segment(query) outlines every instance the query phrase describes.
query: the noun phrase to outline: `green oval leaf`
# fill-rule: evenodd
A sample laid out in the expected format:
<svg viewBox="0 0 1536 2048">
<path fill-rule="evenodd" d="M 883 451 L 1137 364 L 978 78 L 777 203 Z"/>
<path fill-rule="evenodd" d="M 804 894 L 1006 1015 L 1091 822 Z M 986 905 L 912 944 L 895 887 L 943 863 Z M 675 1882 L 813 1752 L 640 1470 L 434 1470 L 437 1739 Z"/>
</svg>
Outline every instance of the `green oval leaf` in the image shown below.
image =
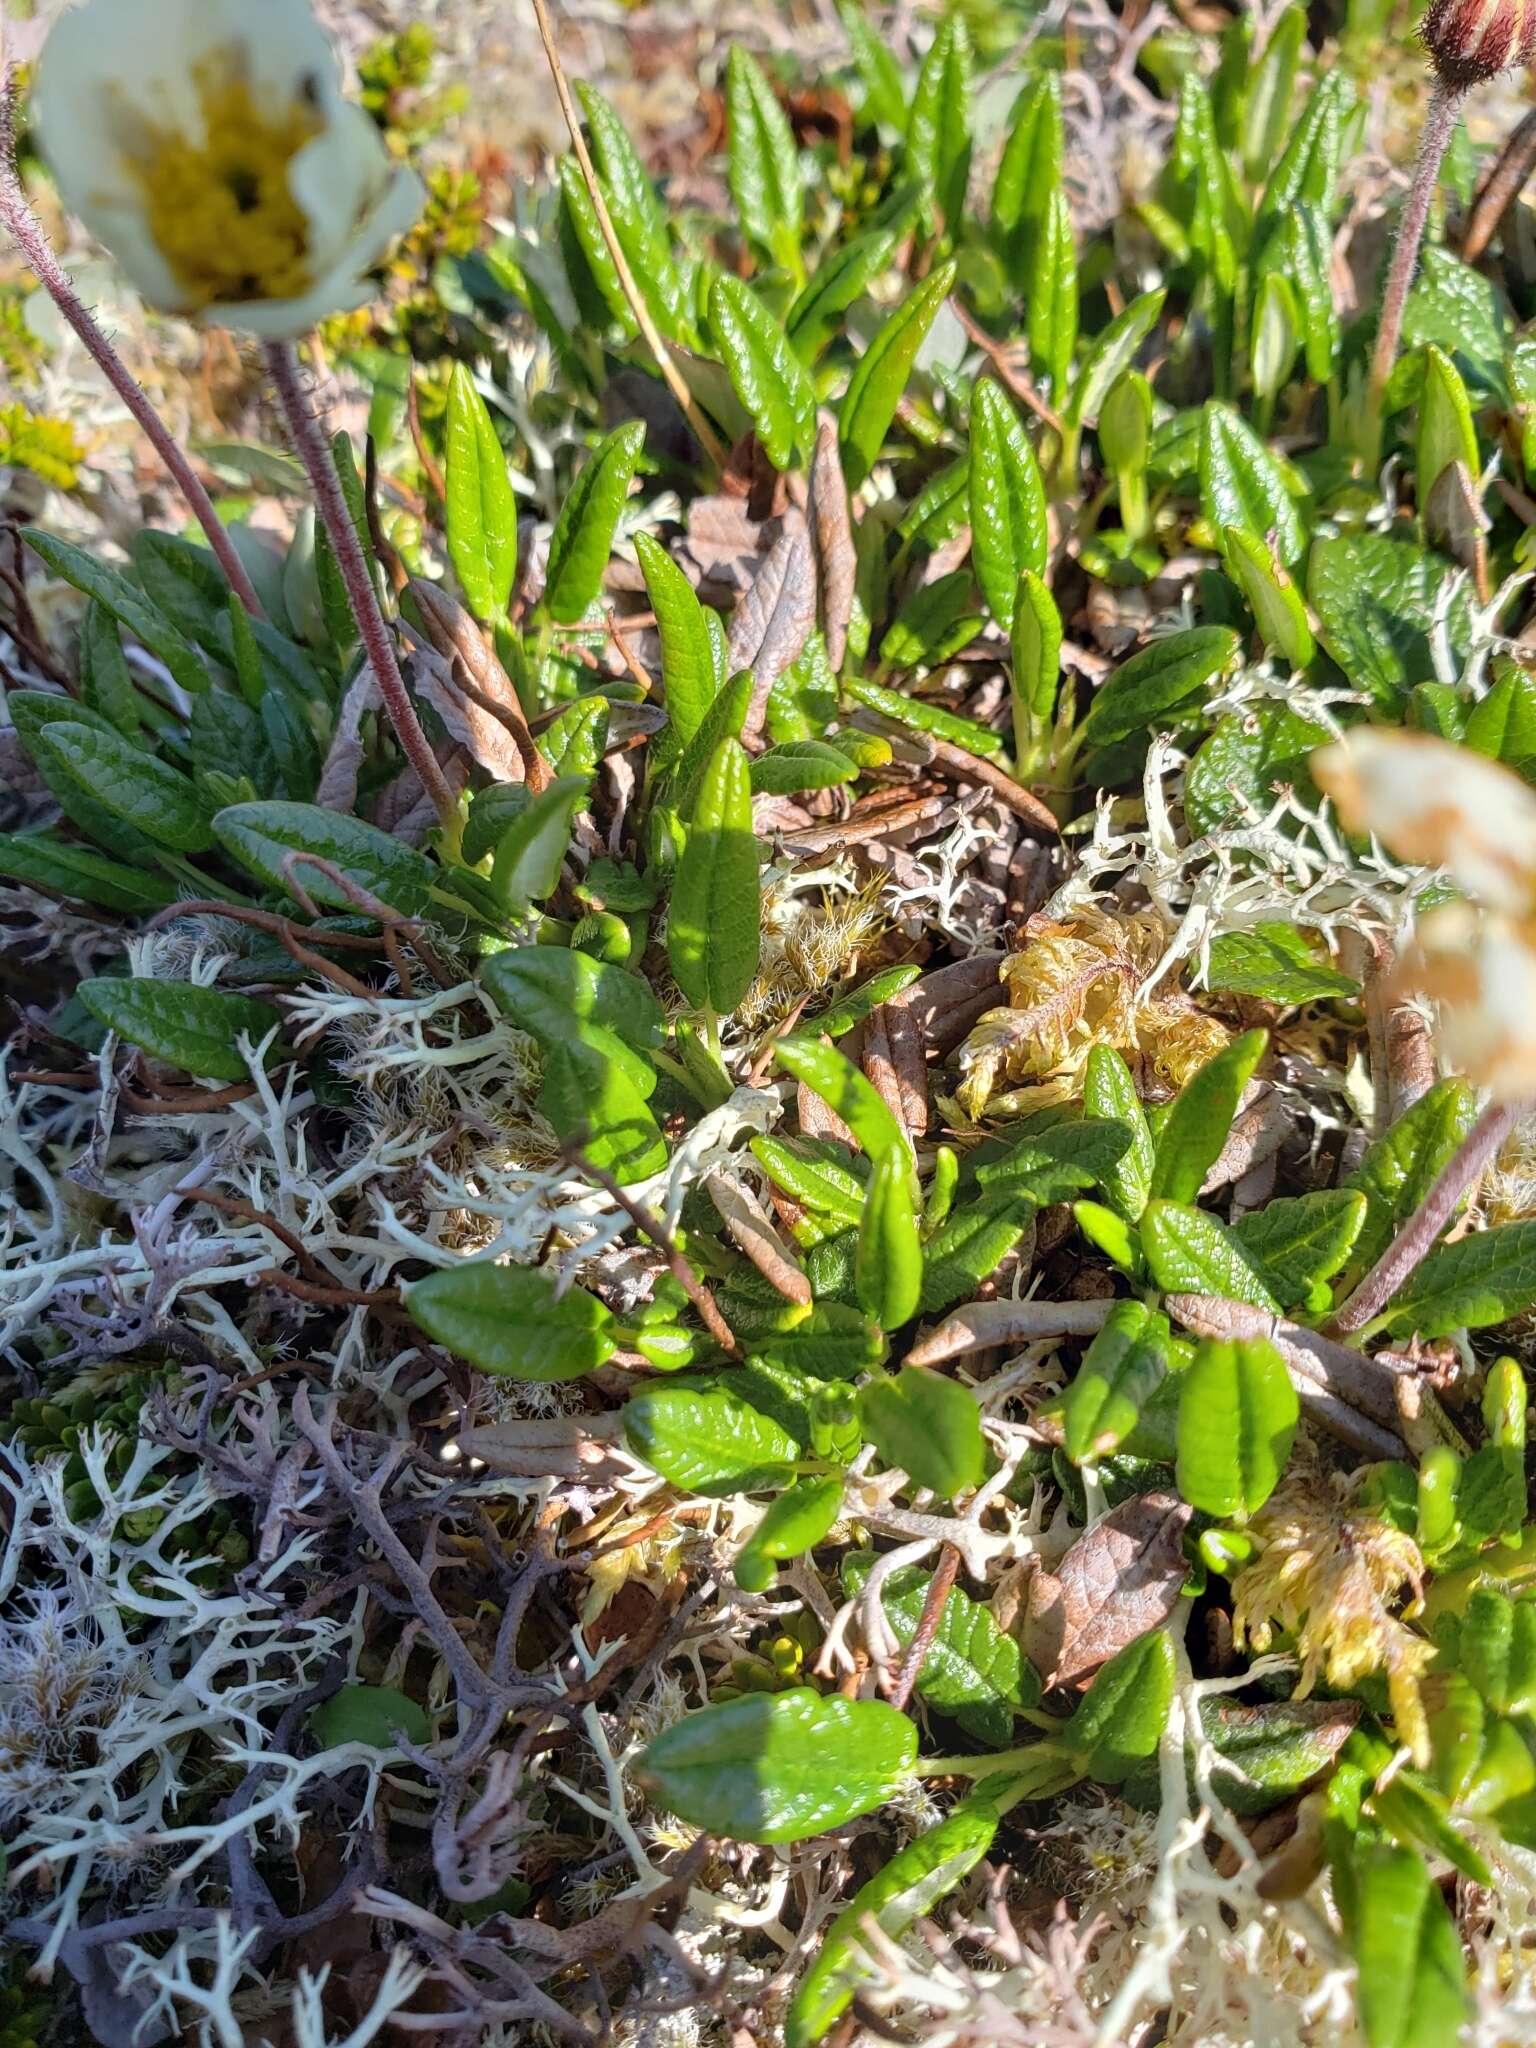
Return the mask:
<svg viewBox="0 0 1536 2048">
<path fill-rule="evenodd" d="M 795 1993 L 784 2022 L 784 2048 L 813 2048 L 846 2009 L 862 1982 L 878 1980 L 879 1972 L 862 1955 L 861 1930 L 871 1917 L 890 1938 L 899 1938 L 963 1880 L 989 1850 L 998 1827 L 999 1807 L 986 1794 L 976 1794 L 900 1850 L 828 1925 L 816 1955 Z"/>
<path fill-rule="evenodd" d="M 289 856 L 313 854 L 336 866 L 350 879 L 403 916 L 416 917 L 428 912 L 443 875 L 425 856 L 363 820 L 313 805 L 284 801 L 261 801 L 230 806 L 215 815 L 212 832 L 227 851 L 262 881 L 292 896 L 294 881 L 316 903 L 327 909 L 355 911 L 358 904 L 311 862 Z"/>
<path fill-rule="evenodd" d="M 705 771 L 689 823 L 687 842 L 678 865 L 668 914 L 667 957 L 680 990 L 695 1008 L 728 1015 L 745 995 L 756 973 L 761 941 L 759 847 L 752 830 L 750 773 L 746 755 L 738 740 L 722 739 Z"/>
<path fill-rule="evenodd" d="M 213 843 L 208 806 L 191 780 L 113 731 L 74 721 L 57 721 L 41 728 L 44 740 L 56 758 L 108 812 L 158 844 L 180 853 L 205 852 Z"/>
<path fill-rule="evenodd" d="M 498 620 L 506 612 L 517 563 L 517 507 L 507 463 L 487 407 L 465 365 L 455 364 L 450 384 L 446 423 L 446 537 L 449 556 L 470 609 L 482 622 Z"/>
<path fill-rule="evenodd" d="M 548 1382 L 572 1379 L 603 1364 L 616 1348 L 612 1316 L 604 1304 L 578 1286 L 558 1295 L 553 1277 L 541 1268 L 474 1263 L 439 1269 L 405 1289 L 405 1306 L 426 1334 L 489 1374 L 518 1380 Z"/>
<path fill-rule="evenodd" d="M 171 979 L 102 977 L 83 981 L 77 991 L 79 999 L 97 1020 L 129 1042 L 197 1077 L 232 1083 L 249 1080 L 250 1069 L 237 1041 L 242 1034 L 256 1044 L 281 1024 L 281 1013 L 268 1003 L 236 993 Z"/>
<path fill-rule="evenodd" d="M 800 1437 L 745 1398 L 737 1374 L 725 1373 L 716 1376 L 662 1381 L 643 1387 L 630 1398 L 623 1412 L 626 1440 L 632 1452 L 682 1491 L 714 1497 L 782 1485 L 793 1477 L 793 1465 L 804 1453 Z"/>
<path fill-rule="evenodd" d="M 1157 1200 L 1148 1204 L 1139 1225 L 1141 1247 L 1154 1278 L 1165 1293 L 1186 1292 L 1212 1295 L 1246 1303 L 1279 1314 L 1279 1304 L 1260 1273 L 1219 1218 L 1193 1206 Z"/>
<path fill-rule="evenodd" d="M 1360 1848 L 1354 1886 L 1355 1949 L 1359 1965 L 1360 2018 L 1370 2048 L 1441 2048 L 1457 2039 L 1468 2009 L 1461 1938 L 1423 1856 L 1413 1850 L 1374 1844 Z"/>
<path fill-rule="evenodd" d="M 612 549 L 614 533 L 636 471 L 645 438 L 645 423 L 636 419 L 617 428 L 602 441 L 572 485 L 561 508 L 549 546 L 543 608 L 557 622 L 570 623 L 580 619 L 598 595 Z"/>
<path fill-rule="evenodd" d="M 31 833 L 0 833 L 0 874 L 48 893 L 123 913 L 161 909 L 176 900 L 177 890 L 169 880 L 134 868 L 50 835 Z"/>
<path fill-rule="evenodd" d="M 1048 559 L 1048 536 L 1044 487 L 1036 457 L 1013 407 L 994 381 L 980 379 L 972 396 L 969 483 L 973 563 L 992 617 L 1006 634 L 1013 631 L 1019 578 L 1026 572 L 1042 575 Z"/>
<path fill-rule="evenodd" d="M 896 1330 L 916 1313 L 923 1281 L 923 1253 L 918 1231 L 911 1165 L 905 1146 L 890 1146 L 873 1160 L 860 1219 L 854 1278 L 860 1304 L 884 1331 Z"/>
<path fill-rule="evenodd" d="M 1193 1506 L 1214 1517 L 1250 1516 L 1268 1499 L 1278 1482 L 1290 1452 L 1299 1417 L 1299 1401 L 1278 1351 L 1265 1339 L 1232 1343 L 1205 1340 L 1198 1346 L 1193 1364 L 1181 1375 L 1177 1431 L 1177 1479 L 1180 1493 Z"/>
<path fill-rule="evenodd" d="M 907 120 L 906 167 L 911 176 L 932 194 L 950 235 L 956 234 L 964 211 L 971 159 L 970 105 L 971 47 L 964 21 L 958 13 L 946 13 L 919 72 Z"/>
<path fill-rule="evenodd" d="M 35 527 L 21 530 L 21 538 L 52 572 L 100 604 L 133 633 L 143 646 L 160 659 L 176 682 L 192 696 L 209 688 L 208 671 L 189 642 L 159 608 L 117 572 L 86 551 Z"/>
<path fill-rule="evenodd" d="M 948 1499 L 979 1485 L 986 1471 L 986 1452 L 976 1401 L 967 1388 L 934 1372 L 904 1367 L 895 1375 L 872 1380 L 860 1393 L 860 1414 L 866 1436 L 876 1447 L 884 1463 L 905 1470 L 915 1485 Z"/>
<path fill-rule="evenodd" d="M 1063 1401 L 1064 1446 L 1069 1458 L 1082 1465 L 1113 1453 L 1133 1430 L 1144 1405 L 1167 1375 L 1171 1356 L 1171 1333 L 1167 1319 L 1139 1300 L 1117 1301 L 1104 1327 L 1093 1340 Z"/>
<path fill-rule="evenodd" d="M 1525 1220 L 1478 1232 L 1439 1246 L 1418 1266 L 1382 1316 L 1369 1327 L 1405 1336 L 1415 1334 L 1427 1339 L 1445 1336 L 1458 1329 L 1490 1327 L 1510 1320 L 1536 1304 L 1536 1220 Z"/>
<path fill-rule="evenodd" d="M 839 439 L 849 488 L 858 489 L 876 463 L 916 358 L 937 312 L 954 285 L 957 266 L 951 261 L 940 266 L 909 298 L 888 317 L 856 365 L 839 412 Z"/>
<path fill-rule="evenodd" d="M 710 320 L 715 339 L 741 405 L 752 420 L 759 441 L 773 467 L 783 472 L 809 459 L 816 435 L 816 395 L 804 366 L 779 323 L 745 282 L 724 273 L 715 278 L 710 297 Z"/>
<path fill-rule="evenodd" d="M 1282 563 L 1291 568 L 1300 558 L 1305 538 L 1299 513 L 1279 467 L 1267 446 L 1232 406 L 1211 399 L 1203 410 L 1199 459 L 1199 480 L 1206 521 L 1218 533 L 1229 527 L 1241 529 L 1267 543 L 1272 542 Z"/>
<path fill-rule="evenodd" d="M 394 1749 L 400 1736 L 419 1746 L 431 1742 L 433 1733 L 431 1719 L 415 1700 L 393 1688 L 348 1683 L 313 1710 L 309 1717 L 309 1729 L 320 1749 L 327 1750 L 355 1743 L 383 1750 Z"/>
<path fill-rule="evenodd" d="M 800 249 L 803 226 L 803 203 L 798 150 L 792 127 L 756 60 L 742 44 L 732 44 L 727 63 L 726 96 L 729 131 L 727 175 L 742 230 L 762 253 L 793 276 L 802 275 Z"/>
<path fill-rule="evenodd" d="M 732 1840 L 765 1843 L 800 1842 L 870 1811 L 909 1784 L 918 1746 L 915 1724 L 884 1702 L 824 1697 L 806 1688 L 771 1694 L 752 1694 L 690 1714 L 658 1737 L 642 1755 L 638 1773 L 657 1802 L 705 1831 Z"/>
<path fill-rule="evenodd" d="M 1097 1673 L 1059 1740 L 1080 1759 L 1084 1773 L 1102 1783 L 1119 1783 L 1129 1775 L 1136 1763 L 1156 1750 L 1171 1709 L 1176 1673 L 1174 1641 L 1160 1628 L 1138 1638 L 1117 1653 Z"/>
<path fill-rule="evenodd" d="M 1246 1089 L 1268 1046 L 1268 1032 L 1260 1028 L 1241 1034 L 1197 1071 L 1175 1100 L 1158 1139 L 1149 1192 L 1151 1198 L 1191 1204 L 1198 1198 L 1208 1173 L 1220 1155 Z"/>
<path fill-rule="evenodd" d="M 1211 626 L 1186 629 L 1155 640 L 1123 664 L 1098 691 L 1081 731 L 1084 746 L 1103 747 L 1165 721 L 1177 723 L 1187 716 L 1193 702 L 1238 654 L 1239 637 L 1228 628 Z"/>
</svg>

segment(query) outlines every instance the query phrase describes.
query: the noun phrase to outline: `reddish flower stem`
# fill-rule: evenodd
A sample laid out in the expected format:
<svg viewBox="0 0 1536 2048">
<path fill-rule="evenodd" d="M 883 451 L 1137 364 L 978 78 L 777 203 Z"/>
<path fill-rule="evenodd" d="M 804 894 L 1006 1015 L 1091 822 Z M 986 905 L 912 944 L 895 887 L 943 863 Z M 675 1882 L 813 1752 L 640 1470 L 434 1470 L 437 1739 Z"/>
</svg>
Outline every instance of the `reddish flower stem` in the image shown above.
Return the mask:
<svg viewBox="0 0 1536 2048">
<path fill-rule="evenodd" d="M 1340 1335 L 1362 1330 L 1381 1314 L 1441 1236 L 1465 1193 L 1473 1185 L 1526 1114 L 1531 1105 L 1494 1103 L 1484 1110 L 1420 1206 L 1329 1323 L 1330 1332 Z"/>
<path fill-rule="evenodd" d="M 8 67 L 0 81 L 0 217 L 42 285 L 150 441 L 202 529 L 231 588 L 252 617 L 265 616 L 258 595 L 208 495 L 148 397 L 109 342 L 59 262 L 27 198 L 16 164 L 14 118 L 14 75 Z"/>
<path fill-rule="evenodd" d="M 291 342 L 271 341 L 264 345 L 264 356 L 294 447 L 314 490 L 317 511 L 332 548 L 365 654 L 377 680 L 391 722 L 405 754 L 431 797 L 450 848 L 456 847 L 461 833 L 457 805 L 412 705 L 327 440 L 304 395 L 299 365 Z"/>
<path fill-rule="evenodd" d="M 1415 275 L 1425 229 L 1443 161 L 1453 135 L 1467 88 L 1436 80 L 1426 115 L 1412 182 L 1399 222 L 1372 355 L 1368 398 L 1373 440 L 1378 437 L 1383 395 L 1397 355 L 1407 299 Z"/>
</svg>

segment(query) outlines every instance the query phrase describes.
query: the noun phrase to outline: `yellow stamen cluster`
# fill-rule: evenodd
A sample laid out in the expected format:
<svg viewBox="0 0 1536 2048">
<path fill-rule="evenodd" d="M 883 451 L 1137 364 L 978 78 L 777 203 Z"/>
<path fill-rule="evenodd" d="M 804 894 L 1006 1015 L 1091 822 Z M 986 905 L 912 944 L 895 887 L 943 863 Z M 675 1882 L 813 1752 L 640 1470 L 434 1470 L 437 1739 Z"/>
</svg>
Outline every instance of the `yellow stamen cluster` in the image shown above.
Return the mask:
<svg viewBox="0 0 1536 2048">
<path fill-rule="evenodd" d="M 131 156 L 132 171 L 143 195 L 151 234 L 193 312 L 212 305 L 300 297 L 311 284 L 308 219 L 289 189 L 292 159 L 322 128 L 317 110 L 300 99 L 278 110 L 258 103 L 247 80 L 226 67 L 204 67 L 197 76 L 204 131 L 202 138 L 156 129 Z"/>
</svg>

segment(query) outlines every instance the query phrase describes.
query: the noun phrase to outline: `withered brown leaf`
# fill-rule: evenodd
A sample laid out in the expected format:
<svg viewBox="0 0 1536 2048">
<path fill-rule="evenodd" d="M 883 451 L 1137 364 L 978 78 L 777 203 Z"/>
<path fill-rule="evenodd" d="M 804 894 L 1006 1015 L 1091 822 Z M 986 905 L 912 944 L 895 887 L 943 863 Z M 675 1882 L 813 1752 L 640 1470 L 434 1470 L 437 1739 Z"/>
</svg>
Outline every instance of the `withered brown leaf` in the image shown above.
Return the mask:
<svg viewBox="0 0 1536 2048">
<path fill-rule="evenodd" d="M 799 655 L 816 620 L 816 575 L 809 531 L 802 516 L 792 510 L 786 514 L 784 527 L 737 606 L 729 631 L 729 660 L 732 671 L 752 670 L 754 686 L 743 735 L 750 743 L 761 731 L 768 698 L 776 681 Z"/>
<path fill-rule="evenodd" d="M 1128 1499 L 1092 1526 L 1067 1552 L 1055 1574 L 1038 1573 L 1032 1581 L 1024 1623 L 1024 1649 L 1048 1685 L 1083 1685 L 1114 1653 L 1169 1619 L 1189 1574 L 1181 1542 L 1193 1510 L 1170 1492 L 1159 1491 Z"/>
</svg>

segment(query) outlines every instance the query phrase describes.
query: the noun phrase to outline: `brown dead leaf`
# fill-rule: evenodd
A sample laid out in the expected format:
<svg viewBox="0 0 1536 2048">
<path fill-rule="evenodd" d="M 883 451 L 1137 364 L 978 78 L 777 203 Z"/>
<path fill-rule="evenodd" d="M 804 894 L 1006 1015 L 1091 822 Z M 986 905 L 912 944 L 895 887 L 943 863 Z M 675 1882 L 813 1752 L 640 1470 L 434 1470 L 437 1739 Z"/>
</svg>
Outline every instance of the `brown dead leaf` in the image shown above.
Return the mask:
<svg viewBox="0 0 1536 2048">
<path fill-rule="evenodd" d="M 769 695 L 779 677 L 798 657 L 815 623 L 817 584 L 810 534 L 803 517 L 792 509 L 785 516 L 782 530 L 737 606 L 729 631 L 729 663 L 731 671 L 752 670 L 755 684 L 742 736 L 750 743 L 760 734 Z"/>
<path fill-rule="evenodd" d="M 1193 1509 L 1169 1492 L 1156 1492 L 1129 1499 L 1095 1524 L 1068 1551 L 1055 1574 L 1037 1573 L 1031 1583 L 1023 1633 L 1024 1649 L 1048 1685 L 1082 1685 L 1118 1650 L 1168 1620 L 1189 1574 L 1181 1543 Z"/>
<path fill-rule="evenodd" d="M 826 412 L 820 414 L 815 452 L 811 466 L 808 510 L 821 589 L 821 617 L 829 661 L 834 673 L 841 670 L 854 601 L 857 562 L 852 535 L 848 493 L 838 448 L 836 421 Z"/>
<path fill-rule="evenodd" d="M 688 508 L 686 538 L 679 552 L 693 565 L 698 580 L 730 591 L 743 592 L 750 586 L 760 559 L 778 536 L 779 522 L 754 519 L 744 496 L 722 493 L 695 499 Z"/>
<path fill-rule="evenodd" d="M 323 808 L 351 812 L 356 806 L 359 774 L 365 751 L 361 736 L 361 723 L 365 714 L 380 705 L 382 698 L 372 667 L 365 663 L 347 690 L 341 704 L 314 801 Z"/>
</svg>

